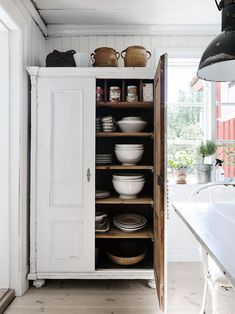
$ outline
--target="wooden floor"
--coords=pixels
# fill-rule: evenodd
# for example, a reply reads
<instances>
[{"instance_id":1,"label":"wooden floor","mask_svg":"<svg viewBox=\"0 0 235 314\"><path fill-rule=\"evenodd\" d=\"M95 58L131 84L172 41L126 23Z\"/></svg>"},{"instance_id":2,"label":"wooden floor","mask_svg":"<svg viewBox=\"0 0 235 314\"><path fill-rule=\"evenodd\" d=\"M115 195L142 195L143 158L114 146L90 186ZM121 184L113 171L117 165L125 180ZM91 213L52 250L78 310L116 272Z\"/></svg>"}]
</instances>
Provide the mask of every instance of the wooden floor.
<instances>
[{"instance_id":1,"label":"wooden floor","mask_svg":"<svg viewBox=\"0 0 235 314\"><path fill-rule=\"evenodd\" d=\"M16 298L5 313L8 314L36 314L40 313L57 314L156 314L160 314L155 289L150 289L145 280L90 280L70 280L66 281L48 281L45 287L40 289L30 288L24 296ZM198 314L202 298L203 281L201 265L197 263L170 263L168 270L168 314Z\"/></svg>"}]
</instances>

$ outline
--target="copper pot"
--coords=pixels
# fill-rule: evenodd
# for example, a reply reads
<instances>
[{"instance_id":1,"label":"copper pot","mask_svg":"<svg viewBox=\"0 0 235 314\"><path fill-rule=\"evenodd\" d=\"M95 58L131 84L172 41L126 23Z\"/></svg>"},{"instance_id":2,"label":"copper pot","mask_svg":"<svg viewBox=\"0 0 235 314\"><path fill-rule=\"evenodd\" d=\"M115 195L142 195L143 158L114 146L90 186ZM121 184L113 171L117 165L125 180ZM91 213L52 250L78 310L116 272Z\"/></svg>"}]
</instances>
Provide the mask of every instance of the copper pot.
<instances>
[{"instance_id":1,"label":"copper pot","mask_svg":"<svg viewBox=\"0 0 235 314\"><path fill-rule=\"evenodd\" d=\"M119 52L116 52L113 48L105 47L101 47L96 49L95 49L94 53L91 54L91 58L95 60L94 61L93 66L102 67L117 67L118 65L118 59L120 56Z\"/></svg>"},{"instance_id":2,"label":"copper pot","mask_svg":"<svg viewBox=\"0 0 235 314\"><path fill-rule=\"evenodd\" d=\"M145 67L147 63L147 60L151 57L151 53L141 46L130 46L121 52L121 56L124 60L124 63L125 67ZM125 56L123 56L123 53L125 53Z\"/></svg>"}]
</instances>

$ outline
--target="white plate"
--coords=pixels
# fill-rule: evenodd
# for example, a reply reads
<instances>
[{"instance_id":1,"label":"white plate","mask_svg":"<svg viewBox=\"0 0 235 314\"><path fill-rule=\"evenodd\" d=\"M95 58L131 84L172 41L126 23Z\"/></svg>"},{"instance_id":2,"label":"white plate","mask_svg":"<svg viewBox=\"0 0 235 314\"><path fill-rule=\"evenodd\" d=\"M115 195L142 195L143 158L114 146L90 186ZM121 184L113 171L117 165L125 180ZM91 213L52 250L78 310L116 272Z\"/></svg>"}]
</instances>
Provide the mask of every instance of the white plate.
<instances>
[{"instance_id":1,"label":"white plate","mask_svg":"<svg viewBox=\"0 0 235 314\"><path fill-rule=\"evenodd\" d=\"M142 223L142 221L146 221L146 219L143 215L128 213L124 214L121 214L114 217L114 221L116 221L120 224L127 224L129 225Z\"/></svg>"},{"instance_id":2,"label":"white plate","mask_svg":"<svg viewBox=\"0 0 235 314\"><path fill-rule=\"evenodd\" d=\"M133 229L119 228L121 230L125 232L134 232L142 229L146 226L138 228Z\"/></svg>"},{"instance_id":3,"label":"white plate","mask_svg":"<svg viewBox=\"0 0 235 314\"><path fill-rule=\"evenodd\" d=\"M106 198L110 196L110 192L108 191L101 190L97 190L95 193L95 197L98 199Z\"/></svg>"},{"instance_id":4,"label":"white plate","mask_svg":"<svg viewBox=\"0 0 235 314\"><path fill-rule=\"evenodd\" d=\"M146 227L147 222L143 222L142 224L130 226L131 225L118 224L117 222L113 222L116 227L121 228L129 229L132 230L130 229L143 228L145 225Z\"/></svg>"}]
</instances>

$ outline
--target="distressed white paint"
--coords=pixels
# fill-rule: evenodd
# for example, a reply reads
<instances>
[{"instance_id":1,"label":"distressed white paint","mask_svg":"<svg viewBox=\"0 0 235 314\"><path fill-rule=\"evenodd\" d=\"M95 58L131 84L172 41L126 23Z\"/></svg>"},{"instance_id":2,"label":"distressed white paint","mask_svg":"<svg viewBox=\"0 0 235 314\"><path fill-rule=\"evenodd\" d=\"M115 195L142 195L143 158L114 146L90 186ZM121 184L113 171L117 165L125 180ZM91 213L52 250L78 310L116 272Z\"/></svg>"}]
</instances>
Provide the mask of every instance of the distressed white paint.
<instances>
[{"instance_id":1,"label":"distressed white paint","mask_svg":"<svg viewBox=\"0 0 235 314\"><path fill-rule=\"evenodd\" d=\"M86 180L86 170L89 166L91 173L91 179L94 183L95 165L95 109L95 78L153 78L155 72L151 69L141 68L105 68L80 68L44 68L30 67L29 71L32 79L32 144L31 205L31 263L29 279L56 279L60 278L115 279L153 279L153 271L148 269L136 269L132 271L124 269L100 270L94 270L94 243L95 237L94 226L95 190L91 191ZM86 103L86 97L84 97L82 120L77 116L81 116L78 88L84 80L86 94L94 98ZM68 168L69 173L71 169L76 173L79 169L79 163L80 157L76 155L78 151L82 152L83 166L82 165L83 176L78 178L79 174L69 176L61 167ZM76 192L72 189L68 194L65 187L55 183L58 177L60 182L61 175L68 185L76 185L80 182ZM84 145L77 151L79 146L78 138L82 139L80 126L83 126ZM93 140L85 137L86 132L93 132ZM83 194L81 199L75 193ZM88 165L93 157L93 165ZM88 208L83 208L88 201ZM54 161L54 150L57 155ZM58 176L54 174L56 168ZM79 254L83 249L83 255ZM56 115L55 106L58 110ZM85 176L85 185L83 182Z\"/></svg>"},{"instance_id":2,"label":"distressed white paint","mask_svg":"<svg viewBox=\"0 0 235 314\"><path fill-rule=\"evenodd\" d=\"M24 293L28 286L26 275L28 271L28 253L27 249L28 237L28 226L27 222L28 216L28 178L29 174L28 170L29 166L28 159L28 118L29 114L28 99L28 80L26 72L26 65L35 64L40 65L45 53L45 44L43 36L34 23L23 5L21 1L9 0L0 0L0 6L1 18L10 31L10 101L9 105L10 111L10 127L9 131L10 135L10 155L9 159L10 165L10 204L8 210L8 214L10 217L10 223L5 230L5 239L10 237L9 252L8 257L10 261L7 265L10 269L10 273L4 274L4 270L6 266L1 264L0 271L0 279L2 274L8 275L9 286L15 289L18 296ZM1 254L3 252L2 245L0 247Z\"/></svg>"},{"instance_id":3,"label":"distressed white paint","mask_svg":"<svg viewBox=\"0 0 235 314\"><path fill-rule=\"evenodd\" d=\"M10 242L9 233L9 172L10 168L9 161L9 96L9 34L7 30L1 24L0 37L0 47L1 45L0 54L0 93L1 97L0 116L0 145L1 149L0 158L0 226L0 243L1 255L0 288L4 288L9 287L10 260L9 257L9 240Z\"/></svg>"},{"instance_id":4,"label":"distressed white paint","mask_svg":"<svg viewBox=\"0 0 235 314\"><path fill-rule=\"evenodd\" d=\"M31 265L29 277L40 273L65 273L89 271L94 271L95 265L95 228L94 224L95 208L95 95L95 78L67 77L59 75L53 77L41 76L39 71L37 77L32 75L32 110L32 157L31 224ZM35 68L29 68L30 73L34 74ZM88 168L91 175L89 181L87 177ZM47 69L48 73L53 71L53 69Z\"/></svg>"}]
</instances>

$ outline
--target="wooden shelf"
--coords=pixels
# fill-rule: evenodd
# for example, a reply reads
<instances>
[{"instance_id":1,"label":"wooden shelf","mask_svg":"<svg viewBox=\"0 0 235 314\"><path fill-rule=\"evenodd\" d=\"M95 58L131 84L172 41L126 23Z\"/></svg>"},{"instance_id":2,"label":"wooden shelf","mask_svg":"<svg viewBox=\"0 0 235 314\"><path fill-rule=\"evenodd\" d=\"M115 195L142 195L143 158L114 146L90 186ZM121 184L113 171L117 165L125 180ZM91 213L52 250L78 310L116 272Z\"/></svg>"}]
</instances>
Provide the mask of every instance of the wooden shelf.
<instances>
[{"instance_id":1,"label":"wooden shelf","mask_svg":"<svg viewBox=\"0 0 235 314\"><path fill-rule=\"evenodd\" d=\"M122 109L127 109L132 108L136 109L141 108L139 109L149 108L153 108L153 102L115 102L98 102L97 105L97 107L109 108L113 108L117 109L121 108Z\"/></svg>"},{"instance_id":2,"label":"wooden shelf","mask_svg":"<svg viewBox=\"0 0 235 314\"><path fill-rule=\"evenodd\" d=\"M109 231L102 233L96 233L96 238L100 238L104 239L104 238L108 239L115 238L126 238L130 239L131 238L152 239L153 237L153 233L151 228L149 227L147 227L138 231L132 232L125 232L113 226L112 226Z\"/></svg>"},{"instance_id":3,"label":"wooden shelf","mask_svg":"<svg viewBox=\"0 0 235 314\"><path fill-rule=\"evenodd\" d=\"M126 166L120 165L107 165L103 166L96 166L96 170L151 170L151 171L153 170L153 166L141 165Z\"/></svg>"},{"instance_id":4,"label":"wooden shelf","mask_svg":"<svg viewBox=\"0 0 235 314\"><path fill-rule=\"evenodd\" d=\"M151 137L152 139L153 135L153 132L97 132L96 135L96 137Z\"/></svg>"},{"instance_id":5,"label":"wooden shelf","mask_svg":"<svg viewBox=\"0 0 235 314\"><path fill-rule=\"evenodd\" d=\"M139 204L141 205L145 204L149 205L153 205L153 198L148 196L139 197L135 199L126 200L120 199L120 198L116 196L117 197L113 196L115 197L110 197L102 199L96 199L96 204L137 204L135 205Z\"/></svg>"}]
</instances>

